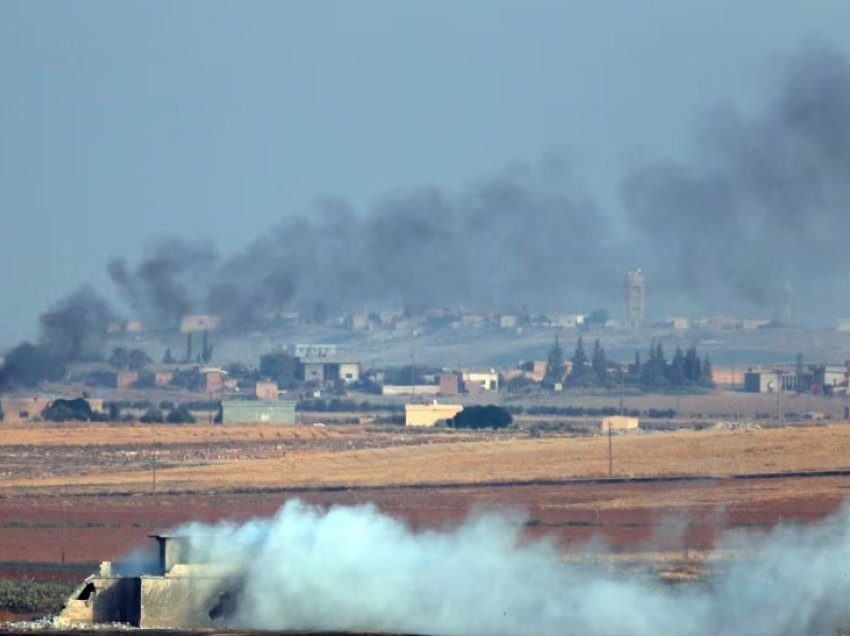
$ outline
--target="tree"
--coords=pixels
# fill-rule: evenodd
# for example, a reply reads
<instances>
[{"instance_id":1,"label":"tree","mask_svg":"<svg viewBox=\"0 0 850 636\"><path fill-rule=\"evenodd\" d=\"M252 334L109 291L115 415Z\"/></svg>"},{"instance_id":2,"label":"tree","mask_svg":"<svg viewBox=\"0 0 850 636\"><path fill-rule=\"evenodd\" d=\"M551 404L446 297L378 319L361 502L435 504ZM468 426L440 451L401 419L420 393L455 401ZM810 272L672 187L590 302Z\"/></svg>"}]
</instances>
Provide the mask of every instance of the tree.
<instances>
[{"instance_id":1,"label":"tree","mask_svg":"<svg viewBox=\"0 0 850 636\"><path fill-rule=\"evenodd\" d=\"M174 364L176 361L173 355L170 346L165 351L162 361L163 364Z\"/></svg>"},{"instance_id":2,"label":"tree","mask_svg":"<svg viewBox=\"0 0 850 636\"><path fill-rule=\"evenodd\" d=\"M108 361L111 366L117 369L125 369L128 367L129 359L129 354L125 347L114 347Z\"/></svg>"},{"instance_id":3,"label":"tree","mask_svg":"<svg viewBox=\"0 0 850 636\"><path fill-rule=\"evenodd\" d=\"M213 350L213 346L208 340L208 331L205 329L203 333L201 358L203 362L207 364L212 360Z\"/></svg>"},{"instance_id":4,"label":"tree","mask_svg":"<svg viewBox=\"0 0 850 636\"><path fill-rule=\"evenodd\" d=\"M691 384L701 384L702 372L700 359L697 352L696 345L691 345L685 354L684 365L684 373L686 381Z\"/></svg>"},{"instance_id":5,"label":"tree","mask_svg":"<svg viewBox=\"0 0 850 636\"><path fill-rule=\"evenodd\" d=\"M605 386L609 385L608 364L604 350L601 345L599 339L595 340L591 360L591 365L595 378L596 385Z\"/></svg>"},{"instance_id":6,"label":"tree","mask_svg":"<svg viewBox=\"0 0 850 636\"><path fill-rule=\"evenodd\" d=\"M686 384L685 365L685 356L680 347L677 347L673 358L670 365L669 377L670 383L674 386L682 386Z\"/></svg>"},{"instance_id":7,"label":"tree","mask_svg":"<svg viewBox=\"0 0 850 636\"><path fill-rule=\"evenodd\" d=\"M174 424L195 423L196 419L187 408L181 406L170 410L166 417L166 422Z\"/></svg>"},{"instance_id":8,"label":"tree","mask_svg":"<svg viewBox=\"0 0 850 636\"><path fill-rule=\"evenodd\" d=\"M296 382L297 360L288 353L281 351L266 354L260 357L259 368L261 376L271 379L276 381L280 387L292 387Z\"/></svg>"},{"instance_id":9,"label":"tree","mask_svg":"<svg viewBox=\"0 0 850 636\"><path fill-rule=\"evenodd\" d=\"M557 382L562 382L564 375L564 362L563 351L559 343L558 335L556 335L552 346L549 351L546 368L542 384L548 388L552 388Z\"/></svg>"},{"instance_id":10,"label":"tree","mask_svg":"<svg viewBox=\"0 0 850 636\"><path fill-rule=\"evenodd\" d=\"M164 418L163 414L158 408L150 408L140 417L140 422L145 423L164 423Z\"/></svg>"},{"instance_id":11,"label":"tree","mask_svg":"<svg viewBox=\"0 0 850 636\"><path fill-rule=\"evenodd\" d=\"M712 374L712 368L710 360L707 354L703 358L702 366L702 370L701 385L707 387L714 387L714 384Z\"/></svg>"},{"instance_id":12,"label":"tree","mask_svg":"<svg viewBox=\"0 0 850 636\"><path fill-rule=\"evenodd\" d=\"M590 365L584 349L583 340L579 335L574 353L571 359L572 367L568 381L571 386L589 386L593 384L594 380L594 371Z\"/></svg>"},{"instance_id":13,"label":"tree","mask_svg":"<svg viewBox=\"0 0 850 636\"><path fill-rule=\"evenodd\" d=\"M192 333L190 331L187 335L186 347L184 359L184 362L188 363L192 361L193 345Z\"/></svg>"},{"instance_id":14,"label":"tree","mask_svg":"<svg viewBox=\"0 0 850 636\"><path fill-rule=\"evenodd\" d=\"M62 399L55 400L47 407L42 412L42 417L51 421L90 421L92 418L92 410L88 401L82 398L77 398L72 400Z\"/></svg>"},{"instance_id":15,"label":"tree","mask_svg":"<svg viewBox=\"0 0 850 636\"><path fill-rule=\"evenodd\" d=\"M137 371L143 370L152 360L143 350L135 348L128 353L127 362L127 366L130 370Z\"/></svg>"},{"instance_id":16,"label":"tree","mask_svg":"<svg viewBox=\"0 0 850 636\"><path fill-rule=\"evenodd\" d=\"M485 406L472 406L464 407L453 419L448 422L449 426L456 428L467 428L474 429L491 428L495 429L500 428L506 428L512 424L512 416L507 410L501 407L493 405Z\"/></svg>"}]
</instances>

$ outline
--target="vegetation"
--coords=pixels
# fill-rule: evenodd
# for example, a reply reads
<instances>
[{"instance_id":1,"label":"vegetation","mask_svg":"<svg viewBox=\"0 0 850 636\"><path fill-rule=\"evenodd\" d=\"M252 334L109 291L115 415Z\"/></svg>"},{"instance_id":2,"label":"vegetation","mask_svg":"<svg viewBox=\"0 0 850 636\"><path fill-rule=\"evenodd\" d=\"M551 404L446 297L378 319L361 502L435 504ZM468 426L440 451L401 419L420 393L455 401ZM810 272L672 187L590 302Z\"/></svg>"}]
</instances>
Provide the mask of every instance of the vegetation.
<instances>
[{"instance_id":1,"label":"vegetation","mask_svg":"<svg viewBox=\"0 0 850 636\"><path fill-rule=\"evenodd\" d=\"M297 374L297 362L295 358L286 352L282 351L277 351L260 356L259 368L260 376L275 380L280 388L292 388L298 385Z\"/></svg>"},{"instance_id":2,"label":"vegetation","mask_svg":"<svg viewBox=\"0 0 850 636\"><path fill-rule=\"evenodd\" d=\"M440 374L441 369L435 367L431 367L420 365L405 365L398 367L392 367L385 370L384 379L384 383L388 385L404 386L408 386L412 384L420 385L433 383L432 377Z\"/></svg>"},{"instance_id":3,"label":"vegetation","mask_svg":"<svg viewBox=\"0 0 850 636\"><path fill-rule=\"evenodd\" d=\"M62 607L67 597L73 592L76 585L53 582L39 582L28 580L19 581L15 580L0 579L0 607L16 613L57 613Z\"/></svg>"},{"instance_id":4,"label":"vegetation","mask_svg":"<svg viewBox=\"0 0 850 636\"><path fill-rule=\"evenodd\" d=\"M458 413L453 419L449 421L449 426L455 428L481 429L486 428L492 428L494 429L505 428L511 425L513 421L511 414L505 409L501 407L493 405L485 406L468 406Z\"/></svg>"},{"instance_id":5,"label":"vegetation","mask_svg":"<svg viewBox=\"0 0 850 636\"><path fill-rule=\"evenodd\" d=\"M112 352L107 362L115 368L121 370L142 371L152 360L143 350L136 348L129 350L123 347L115 347Z\"/></svg>"},{"instance_id":6,"label":"vegetation","mask_svg":"<svg viewBox=\"0 0 850 636\"><path fill-rule=\"evenodd\" d=\"M51 421L95 421L100 418L96 417L88 401L82 398L71 399L73 400L62 399L58 399L54 401L42 411L42 417Z\"/></svg>"},{"instance_id":7,"label":"vegetation","mask_svg":"<svg viewBox=\"0 0 850 636\"><path fill-rule=\"evenodd\" d=\"M175 424L194 423L196 422L196 418L192 415L190 411L184 407L180 407L176 408L172 408L168 413L165 419L167 423Z\"/></svg>"},{"instance_id":8,"label":"vegetation","mask_svg":"<svg viewBox=\"0 0 850 636\"><path fill-rule=\"evenodd\" d=\"M564 362L563 351L559 342L558 336L556 334L553 345L550 349L547 360L547 364L542 384L545 388L552 388L558 383L562 382L564 375Z\"/></svg>"}]
</instances>

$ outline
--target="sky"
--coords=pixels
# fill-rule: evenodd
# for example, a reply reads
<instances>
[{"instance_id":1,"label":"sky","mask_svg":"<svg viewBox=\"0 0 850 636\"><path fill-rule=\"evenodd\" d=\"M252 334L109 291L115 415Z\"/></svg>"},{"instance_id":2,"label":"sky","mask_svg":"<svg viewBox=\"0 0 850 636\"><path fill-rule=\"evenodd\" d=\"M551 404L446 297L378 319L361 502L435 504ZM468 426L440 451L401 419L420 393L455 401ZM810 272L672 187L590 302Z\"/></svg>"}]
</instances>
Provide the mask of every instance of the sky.
<instances>
[{"instance_id":1,"label":"sky","mask_svg":"<svg viewBox=\"0 0 850 636\"><path fill-rule=\"evenodd\" d=\"M534 0L237 2L57 2L4 0L0 5L0 210L2 220L0 344L36 335L39 315L76 286L87 282L109 298L117 297L105 266L114 256L137 262L158 238L173 235L208 241L223 255L239 253L284 218L311 214L313 202L331 196L345 197L356 211L404 188L427 186L458 190L518 163L536 163L550 152L565 158L581 189L622 228L622 177L635 163L692 154L695 128L705 110L732 103L745 111L759 102L788 55L808 43L843 43L850 20L850 4L842 0L754 0L611 2Z\"/></svg>"}]
</instances>

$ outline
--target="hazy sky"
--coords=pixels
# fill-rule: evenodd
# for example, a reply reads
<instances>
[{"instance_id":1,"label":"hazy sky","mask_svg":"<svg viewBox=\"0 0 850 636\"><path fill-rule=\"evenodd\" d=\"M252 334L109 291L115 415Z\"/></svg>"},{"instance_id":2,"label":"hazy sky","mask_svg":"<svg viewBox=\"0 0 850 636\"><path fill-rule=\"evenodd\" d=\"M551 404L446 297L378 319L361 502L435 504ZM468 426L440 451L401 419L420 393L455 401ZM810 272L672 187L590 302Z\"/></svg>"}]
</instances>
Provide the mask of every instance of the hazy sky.
<instances>
[{"instance_id":1,"label":"hazy sky","mask_svg":"<svg viewBox=\"0 0 850 636\"><path fill-rule=\"evenodd\" d=\"M616 216L623 172L637 160L688 155L697 117L714 105L732 102L744 108L758 100L783 57L806 42L823 40L842 46L850 26L850 3L845 0L652 1L632 2L495 0L454 2L347 1L259 2L39 2L0 1L0 213L2 217L0 343L35 334L38 314L79 283L89 282L111 296L105 265L112 255L137 259L154 238L169 234L208 238L224 254L237 251L288 214L305 211L316 197L336 193L361 207L393 189L428 184L455 189L519 161L534 162L553 149L568 156L572 171L598 205Z\"/></svg>"}]
</instances>

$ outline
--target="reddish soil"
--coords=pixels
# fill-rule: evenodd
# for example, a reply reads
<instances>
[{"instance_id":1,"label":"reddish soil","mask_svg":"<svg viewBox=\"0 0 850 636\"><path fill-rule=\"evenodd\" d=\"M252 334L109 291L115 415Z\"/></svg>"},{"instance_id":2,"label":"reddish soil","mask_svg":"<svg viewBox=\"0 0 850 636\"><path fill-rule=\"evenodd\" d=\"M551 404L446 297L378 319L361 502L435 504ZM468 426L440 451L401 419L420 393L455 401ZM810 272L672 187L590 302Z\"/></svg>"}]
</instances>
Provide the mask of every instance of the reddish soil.
<instances>
[{"instance_id":1,"label":"reddish soil","mask_svg":"<svg viewBox=\"0 0 850 636\"><path fill-rule=\"evenodd\" d=\"M526 511L528 536L552 536L566 553L594 537L607 542L612 550L632 552L710 549L718 533L730 527L761 531L781 522L812 522L833 513L842 501L841 492L850 487L850 477L802 478L681 482L628 482L563 485L487 486L355 489L332 492L217 494L70 497L60 501L52 498L0 498L0 578L73 581L82 579L81 569L93 568L99 561L116 558L148 542L147 536L186 521L240 520L273 514L290 496L320 505L374 503L383 511L406 520L414 530L455 525L476 507L514 508Z\"/></svg>"}]
</instances>

